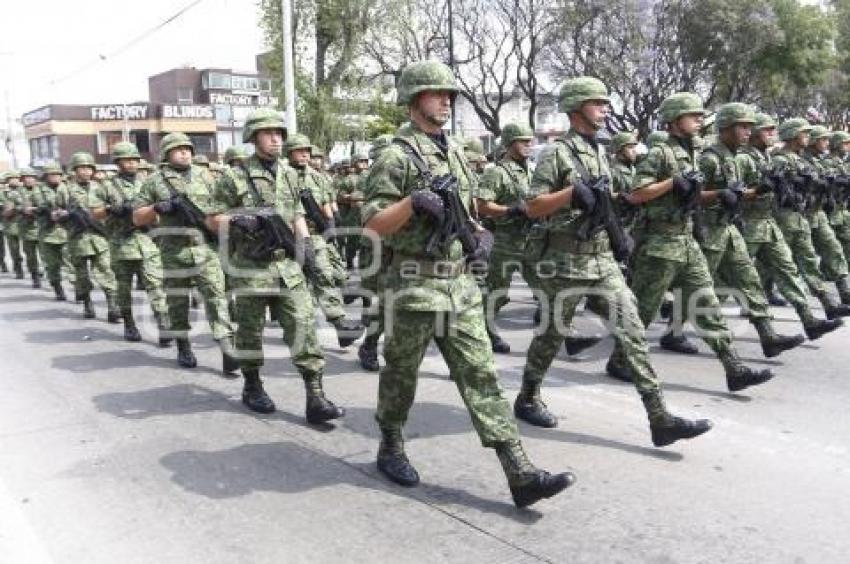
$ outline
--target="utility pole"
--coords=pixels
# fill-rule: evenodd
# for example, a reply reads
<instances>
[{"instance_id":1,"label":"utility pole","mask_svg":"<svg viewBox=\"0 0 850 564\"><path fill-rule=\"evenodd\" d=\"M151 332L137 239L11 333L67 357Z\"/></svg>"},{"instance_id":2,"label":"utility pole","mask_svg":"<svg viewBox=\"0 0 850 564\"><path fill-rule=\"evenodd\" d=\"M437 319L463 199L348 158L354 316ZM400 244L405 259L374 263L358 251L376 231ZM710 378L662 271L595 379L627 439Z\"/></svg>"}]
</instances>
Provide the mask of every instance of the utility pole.
<instances>
[{"instance_id":1,"label":"utility pole","mask_svg":"<svg viewBox=\"0 0 850 564\"><path fill-rule=\"evenodd\" d=\"M285 101L285 121L289 135L294 134L297 130L295 100L294 68L292 42L292 9L291 0L281 0L282 32L282 46L283 58L282 77Z\"/></svg>"},{"instance_id":2,"label":"utility pole","mask_svg":"<svg viewBox=\"0 0 850 564\"><path fill-rule=\"evenodd\" d=\"M453 7L452 0L447 0L448 30L448 46L449 66L454 73L455 71L454 49L453 32ZM457 123L456 118L455 103L453 103L451 110L451 134L456 135Z\"/></svg>"}]
</instances>

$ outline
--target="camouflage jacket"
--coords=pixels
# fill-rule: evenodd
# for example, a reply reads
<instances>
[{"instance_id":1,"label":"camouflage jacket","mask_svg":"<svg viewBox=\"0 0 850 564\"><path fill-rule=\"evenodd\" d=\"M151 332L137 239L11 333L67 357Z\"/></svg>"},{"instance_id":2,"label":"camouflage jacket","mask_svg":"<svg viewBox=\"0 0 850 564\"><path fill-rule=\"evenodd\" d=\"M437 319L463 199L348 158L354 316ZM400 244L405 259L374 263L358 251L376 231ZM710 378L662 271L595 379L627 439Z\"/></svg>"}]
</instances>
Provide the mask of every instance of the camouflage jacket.
<instances>
[{"instance_id":1,"label":"camouflage jacket","mask_svg":"<svg viewBox=\"0 0 850 564\"><path fill-rule=\"evenodd\" d=\"M294 193L300 202L300 192L305 189L309 190L319 207L331 202L330 197L325 186L324 180L321 175L308 166L301 169L292 167L290 174L294 181ZM305 214L305 219L309 228L311 235L318 235L317 226Z\"/></svg>"},{"instance_id":2,"label":"camouflage jacket","mask_svg":"<svg viewBox=\"0 0 850 564\"><path fill-rule=\"evenodd\" d=\"M16 189L14 188L5 187L0 194L0 210L2 210L2 220L3 230L6 235L13 236L18 236L19 231L16 216L14 215L15 204L12 195ZM13 214L7 218L6 211L12 212Z\"/></svg>"},{"instance_id":3,"label":"camouflage jacket","mask_svg":"<svg viewBox=\"0 0 850 564\"><path fill-rule=\"evenodd\" d=\"M776 219L783 231L810 231L810 225L805 215L793 209L779 209L776 213ZM798 153L785 149L783 149L773 154L772 163L781 170L796 170L801 167L808 167L806 162Z\"/></svg>"},{"instance_id":4,"label":"camouflage jacket","mask_svg":"<svg viewBox=\"0 0 850 564\"><path fill-rule=\"evenodd\" d=\"M68 242L68 234L66 229L59 223L52 220L50 214L57 209L57 201L58 193L64 183L60 183L55 188L47 184L41 184L35 195L34 200L38 208L45 210L39 217L38 221L39 225L39 240L45 243L52 244L63 244Z\"/></svg>"},{"instance_id":5,"label":"camouflage jacket","mask_svg":"<svg viewBox=\"0 0 850 564\"><path fill-rule=\"evenodd\" d=\"M702 151L699 160L699 167L705 178L704 190L708 192L726 189L738 181L745 181L736 154L720 141ZM731 230L737 230L728 212L724 210L719 201L715 200L704 207L705 211L706 236L701 245L704 249L717 250L724 250L728 243ZM736 239L732 238L733 244Z\"/></svg>"},{"instance_id":6,"label":"camouflage jacket","mask_svg":"<svg viewBox=\"0 0 850 564\"><path fill-rule=\"evenodd\" d=\"M19 237L23 240L30 241L38 241L38 226L36 214L31 210L36 206L34 202L34 193L39 189L38 185L31 188L21 185L15 191L10 194L10 199L15 206ZM25 210L30 210L28 214Z\"/></svg>"},{"instance_id":7,"label":"camouflage jacket","mask_svg":"<svg viewBox=\"0 0 850 564\"><path fill-rule=\"evenodd\" d=\"M512 206L527 199L530 181L530 175L527 167L509 158L504 158L495 165L487 168L481 177L475 197L481 200L507 206ZM524 231L528 225L528 219L523 217L513 218L503 217L489 218L485 221L485 225L492 230L497 241L521 248L524 243L523 239Z\"/></svg>"},{"instance_id":8,"label":"camouflage jacket","mask_svg":"<svg viewBox=\"0 0 850 564\"><path fill-rule=\"evenodd\" d=\"M297 172L280 160L272 173L255 154L244 161L244 165L227 170L214 188L214 207L222 212L230 210L236 212L240 209L250 210L265 206L272 206L285 222L291 226L296 218L305 214L299 199L297 189L298 181ZM246 255L258 245L258 238L235 230L227 229L227 238L221 238L222 247L228 249L229 263L233 268L225 268L228 274L253 287L277 287L280 279L288 287L294 287L305 280L297 262L285 256L284 251L276 251L272 259L266 260L253 259Z\"/></svg>"},{"instance_id":9,"label":"camouflage jacket","mask_svg":"<svg viewBox=\"0 0 850 564\"><path fill-rule=\"evenodd\" d=\"M402 310L419 311L462 311L480 304L481 298L474 277L464 269L442 277L432 276L425 265L439 261L463 265L463 255L460 242L456 240L445 255L436 257L425 256L424 249L433 229L430 220L415 215L396 233L384 237L383 251L393 253L392 261L377 257L383 263L391 263L387 273L387 289L399 292L394 298L394 306ZM362 210L362 223L367 223L374 215L417 190L429 188L412 161L398 143L407 143L424 160L433 175L453 174L457 178L460 198L468 210L472 205L471 197L474 182L463 155L463 148L453 139L445 136L446 148L438 146L437 142L411 123L399 129L393 144L384 149L370 170L366 185L366 200Z\"/></svg>"},{"instance_id":10,"label":"camouflage jacket","mask_svg":"<svg viewBox=\"0 0 850 564\"><path fill-rule=\"evenodd\" d=\"M104 221L112 246L112 258L119 260L139 260L145 256L144 249L149 246L152 242L146 231L135 226L132 220L132 214L124 217L117 217L109 213ZM121 205L125 202L134 202L141 188L142 182L136 178L132 179L118 175L110 180L105 181L92 190L90 201L92 207L116 207Z\"/></svg>"},{"instance_id":11,"label":"camouflage jacket","mask_svg":"<svg viewBox=\"0 0 850 564\"><path fill-rule=\"evenodd\" d=\"M70 210L77 207L90 211L94 206L90 205L90 192L98 185L95 180L86 185L82 185L73 180L68 183L59 185L56 194L56 206L61 209ZM76 232L69 228L69 234L68 251L73 256L89 256L107 251L109 247L107 240L101 235L91 230Z\"/></svg>"},{"instance_id":12,"label":"camouflage jacket","mask_svg":"<svg viewBox=\"0 0 850 564\"><path fill-rule=\"evenodd\" d=\"M775 197L772 192L757 195L752 199L745 199L741 207L743 222L742 234L748 243L762 243L774 241L778 236L775 231L778 227L774 218L774 209ZM761 183L763 171L771 170L774 165L770 154L752 146L746 146L735 155L744 181L748 188L754 188Z\"/></svg>"}]
</instances>

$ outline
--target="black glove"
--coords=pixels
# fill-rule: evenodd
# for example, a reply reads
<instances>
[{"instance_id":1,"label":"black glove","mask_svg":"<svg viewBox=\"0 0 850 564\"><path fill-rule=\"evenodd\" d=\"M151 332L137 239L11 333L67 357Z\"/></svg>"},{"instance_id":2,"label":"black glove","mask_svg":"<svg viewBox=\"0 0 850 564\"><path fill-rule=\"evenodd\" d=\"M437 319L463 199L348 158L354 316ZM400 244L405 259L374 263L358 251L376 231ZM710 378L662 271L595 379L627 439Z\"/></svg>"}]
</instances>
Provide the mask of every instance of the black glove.
<instances>
[{"instance_id":1,"label":"black glove","mask_svg":"<svg viewBox=\"0 0 850 564\"><path fill-rule=\"evenodd\" d=\"M235 227L246 233L255 233L259 227L259 221L257 217L253 215L238 214L230 217L230 225Z\"/></svg>"},{"instance_id":2,"label":"black glove","mask_svg":"<svg viewBox=\"0 0 850 564\"><path fill-rule=\"evenodd\" d=\"M524 201L520 201L520 202L514 205L509 207L506 214L506 217L511 219L518 218L523 218L527 217L527 205Z\"/></svg>"},{"instance_id":3,"label":"black glove","mask_svg":"<svg viewBox=\"0 0 850 564\"><path fill-rule=\"evenodd\" d=\"M718 200L724 208L731 210L735 209L742 198L746 187L743 182L738 181L732 184L727 188L718 191Z\"/></svg>"},{"instance_id":4,"label":"black glove","mask_svg":"<svg viewBox=\"0 0 850 564\"><path fill-rule=\"evenodd\" d=\"M308 281L315 283L320 277L320 271L316 263L315 253L313 248L312 241L308 238L303 238L298 241L298 254L301 260L301 267L304 274Z\"/></svg>"},{"instance_id":5,"label":"black glove","mask_svg":"<svg viewBox=\"0 0 850 564\"><path fill-rule=\"evenodd\" d=\"M494 236L489 230L483 229L485 230L473 232L473 236L476 242L476 246L473 252L467 256L467 262L475 262L477 261L488 262L491 254L494 243Z\"/></svg>"},{"instance_id":6,"label":"black glove","mask_svg":"<svg viewBox=\"0 0 850 564\"><path fill-rule=\"evenodd\" d=\"M416 190L410 196L413 209L416 214L422 216L422 215L430 217L437 221L441 221L444 219L445 209L442 199L436 194L428 190Z\"/></svg>"},{"instance_id":7,"label":"black glove","mask_svg":"<svg viewBox=\"0 0 850 564\"><path fill-rule=\"evenodd\" d=\"M572 198L572 206L580 210L585 213L590 213L595 209L596 203L596 197L591 188L582 180L577 180L574 184Z\"/></svg>"},{"instance_id":8,"label":"black glove","mask_svg":"<svg viewBox=\"0 0 850 564\"><path fill-rule=\"evenodd\" d=\"M174 207L172 201L170 199L157 202L153 207L157 214L164 215L169 214L173 211Z\"/></svg>"},{"instance_id":9,"label":"black glove","mask_svg":"<svg viewBox=\"0 0 850 564\"><path fill-rule=\"evenodd\" d=\"M109 213L116 217L127 217L132 214L133 208L130 202L124 200L121 204L110 206Z\"/></svg>"},{"instance_id":10,"label":"black glove","mask_svg":"<svg viewBox=\"0 0 850 564\"><path fill-rule=\"evenodd\" d=\"M761 195L774 192L777 190L779 181L773 176L766 175L762 178L762 182L756 187L757 194Z\"/></svg>"}]
</instances>

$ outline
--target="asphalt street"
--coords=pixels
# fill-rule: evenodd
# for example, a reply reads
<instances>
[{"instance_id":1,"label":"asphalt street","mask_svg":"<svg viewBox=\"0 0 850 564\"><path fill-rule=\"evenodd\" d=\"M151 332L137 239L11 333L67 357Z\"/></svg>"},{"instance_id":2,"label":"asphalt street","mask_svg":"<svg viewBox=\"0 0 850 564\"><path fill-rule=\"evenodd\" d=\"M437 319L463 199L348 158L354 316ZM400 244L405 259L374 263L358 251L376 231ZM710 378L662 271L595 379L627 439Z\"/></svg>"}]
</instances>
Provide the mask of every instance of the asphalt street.
<instances>
[{"instance_id":1,"label":"asphalt street","mask_svg":"<svg viewBox=\"0 0 850 564\"><path fill-rule=\"evenodd\" d=\"M603 368L612 344L608 338L577 362L561 352L545 382L544 399L561 420L556 430L519 426L532 460L549 471L575 471L579 482L564 494L523 511L514 508L496 456L479 445L458 394L435 347L422 366L417 398L407 429L409 455L422 476L422 486L409 490L387 483L374 467L378 432L373 419L378 375L359 371L355 348L339 350L331 328L323 323L319 333L327 355L326 391L349 412L336 426L314 427L304 423L304 389L288 358L279 327L267 326L265 382L280 411L265 417L248 412L239 401L240 382L219 376L220 358L200 312L193 337L200 364L194 371L177 368L174 349L158 349L150 318L143 323L144 343L124 343L120 325L108 325L101 294L97 320L82 320L80 304L54 302L50 293L3 274L0 278L0 343L3 383L0 399L0 563L74 563L489 562L673 562L846 563L850 552L850 423L850 327L770 361L762 358L755 334L733 308L727 309L742 356L778 372L774 381L739 394L727 394L721 368L703 343L698 357L681 357L653 349L652 358L662 378L668 403L678 414L712 418L716 428L701 438L662 449L653 448L639 397L631 386L606 378ZM497 358L506 394L514 401L531 332L533 304L527 291L518 284L500 318L503 335L515 351ZM776 308L777 328L785 333L801 331L789 308ZM585 313L578 326L583 331L605 331L596 319Z\"/></svg>"}]
</instances>

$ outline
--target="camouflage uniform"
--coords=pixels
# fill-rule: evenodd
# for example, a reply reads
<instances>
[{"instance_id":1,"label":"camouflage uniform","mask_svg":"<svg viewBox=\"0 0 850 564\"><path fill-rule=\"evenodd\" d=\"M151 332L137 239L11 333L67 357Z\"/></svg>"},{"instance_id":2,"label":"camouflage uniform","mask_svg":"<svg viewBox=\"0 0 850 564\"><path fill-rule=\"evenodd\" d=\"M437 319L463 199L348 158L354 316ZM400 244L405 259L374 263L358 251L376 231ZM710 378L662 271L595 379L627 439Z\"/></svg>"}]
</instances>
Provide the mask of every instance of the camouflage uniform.
<instances>
[{"instance_id":1,"label":"camouflage uniform","mask_svg":"<svg viewBox=\"0 0 850 564\"><path fill-rule=\"evenodd\" d=\"M351 228L359 228L360 204L339 200L341 196L357 199L362 199L363 195L358 189L358 181L361 175L349 173L338 177L333 186L339 205L340 215L342 222L342 227ZM355 235L348 235L339 238L340 252L348 268L353 268L353 262L360 244L359 237Z\"/></svg>"},{"instance_id":2,"label":"camouflage uniform","mask_svg":"<svg viewBox=\"0 0 850 564\"><path fill-rule=\"evenodd\" d=\"M33 287L40 287L40 276L38 250L38 236L39 228L34 211L34 194L38 189L38 184L34 183L28 187L24 182L12 196L16 203L19 235L27 268L33 281ZM36 172L30 169L22 169L21 174L22 181L26 178L37 179Z\"/></svg>"},{"instance_id":3,"label":"camouflage uniform","mask_svg":"<svg viewBox=\"0 0 850 564\"><path fill-rule=\"evenodd\" d=\"M838 194L835 210L829 216L830 223L843 249L845 258L850 257L850 211L848 211L848 200L850 189L845 187L842 193ZM850 141L850 134L842 131L833 133L831 141L832 155L828 165L836 175L850 178L850 165L847 154L844 149L844 144Z\"/></svg>"},{"instance_id":4,"label":"camouflage uniform","mask_svg":"<svg viewBox=\"0 0 850 564\"><path fill-rule=\"evenodd\" d=\"M68 241L68 234L66 229L52 218L52 212L57 209L57 197L64 184L60 181L58 185L52 186L46 182L38 187L34 197L34 202L38 210L40 247L45 266L47 280L53 288L59 301L63 301L65 297L61 284L61 270L63 266L71 266L65 248ZM46 172L62 172L58 165L52 165Z\"/></svg>"},{"instance_id":5,"label":"camouflage uniform","mask_svg":"<svg viewBox=\"0 0 850 564\"><path fill-rule=\"evenodd\" d=\"M16 194L19 185L20 173L13 171L6 175L7 184L7 188L4 193L3 203L4 207L3 214L3 223L6 242L12 262L12 266L17 278L20 279L24 278L22 264L20 233L15 205L17 198Z\"/></svg>"}]
</instances>

